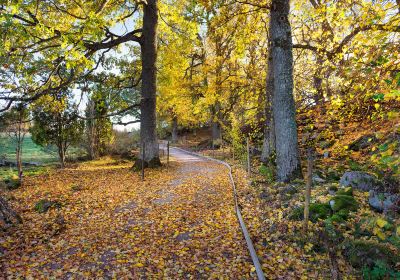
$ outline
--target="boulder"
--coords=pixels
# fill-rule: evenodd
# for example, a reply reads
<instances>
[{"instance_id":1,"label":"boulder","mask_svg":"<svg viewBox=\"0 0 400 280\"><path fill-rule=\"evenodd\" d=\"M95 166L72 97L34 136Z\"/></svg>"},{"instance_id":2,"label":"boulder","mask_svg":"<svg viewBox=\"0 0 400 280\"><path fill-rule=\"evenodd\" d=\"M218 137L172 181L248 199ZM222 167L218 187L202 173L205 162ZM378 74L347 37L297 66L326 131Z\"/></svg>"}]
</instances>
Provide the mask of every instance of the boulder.
<instances>
[{"instance_id":1,"label":"boulder","mask_svg":"<svg viewBox=\"0 0 400 280\"><path fill-rule=\"evenodd\" d=\"M357 202L354 197L346 195L337 195L330 201L330 205L333 211L337 212L341 210L356 211L358 211L357 210L359 206Z\"/></svg>"},{"instance_id":2,"label":"boulder","mask_svg":"<svg viewBox=\"0 0 400 280\"><path fill-rule=\"evenodd\" d=\"M42 213L44 213L48 211L51 207L55 207L60 208L61 206L61 204L60 203L56 201L52 201L45 199L41 199L36 203L34 208L37 212Z\"/></svg>"},{"instance_id":3,"label":"boulder","mask_svg":"<svg viewBox=\"0 0 400 280\"><path fill-rule=\"evenodd\" d=\"M369 193L369 202L370 206L376 210L381 212L398 211L400 207L400 194L393 194L380 192L373 190L372 189Z\"/></svg>"},{"instance_id":4,"label":"boulder","mask_svg":"<svg viewBox=\"0 0 400 280\"><path fill-rule=\"evenodd\" d=\"M343 188L340 188L336 193L336 195L342 195L353 196L353 188L351 187L347 187Z\"/></svg>"},{"instance_id":5,"label":"boulder","mask_svg":"<svg viewBox=\"0 0 400 280\"><path fill-rule=\"evenodd\" d=\"M331 195L335 195L338 190L338 187L335 185L330 185L328 188L328 193Z\"/></svg>"},{"instance_id":6,"label":"boulder","mask_svg":"<svg viewBox=\"0 0 400 280\"><path fill-rule=\"evenodd\" d=\"M376 136L372 134L370 135L365 135L359 138L349 145L349 150L358 151L359 151L368 147L377 140Z\"/></svg>"},{"instance_id":7,"label":"boulder","mask_svg":"<svg viewBox=\"0 0 400 280\"><path fill-rule=\"evenodd\" d=\"M285 195L289 195L290 196L298 192L297 188L291 185L287 185L289 186L286 186L280 189L279 193L283 196Z\"/></svg>"},{"instance_id":8,"label":"boulder","mask_svg":"<svg viewBox=\"0 0 400 280\"><path fill-rule=\"evenodd\" d=\"M340 180L340 185L344 187L348 187L350 186L357 190L368 192L368 191L381 188L381 184L374 175L365 172L357 171L346 171Z\"/></svg>"},{"instance_id":9,"label":"boulder","mask_svg":"<svg viewBox=\"0 0 400 280\"><path fill-rule=\"evenodd\" d=\"M310 206L309 212L310 216L310 221L315 222L319 220L317 219L325 219L330 216L331 212L330 208L328 204L316 203L311 203ZM299 221L304 219L304 208L302 205L301 207L297 207L293 209L291 213L289 215L289 219L293 220L297 220Z\"/></svg>"},{"instance_id":10,"label":"boulder","mask_svg":"<svg viewBox=\"0 0 400 280\"><path fill-rule=\"evenodd\" d=\"M312 179L313 183L317 184L319 183L323 183L327 181L319 176L319 175L316 174L312 176Z\"/></svg>"},{"instance_id":11,"label":"boulder","mask_svg":"<svg viewBox=\"0 0 400 280\"><path fill-rule=\"evenodd\" d=\"M400 256L399 251L391 247L387 244L379 243L375 241L359 240L348 240L342 244L344 249L344 255L353 267L357 268L361 268L365 266L372 267L379 261L393 267L400 261Z\"/></svg>"}]
</instances>

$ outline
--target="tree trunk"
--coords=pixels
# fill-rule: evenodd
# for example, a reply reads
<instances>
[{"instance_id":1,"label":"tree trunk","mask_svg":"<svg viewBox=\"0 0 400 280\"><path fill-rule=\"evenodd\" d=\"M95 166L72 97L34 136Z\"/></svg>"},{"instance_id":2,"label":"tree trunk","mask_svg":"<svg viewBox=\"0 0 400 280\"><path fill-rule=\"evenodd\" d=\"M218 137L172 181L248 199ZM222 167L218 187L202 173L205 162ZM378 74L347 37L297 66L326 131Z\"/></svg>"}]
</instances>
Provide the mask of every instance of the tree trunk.
<instances>
[{"instance_id":1,"label":"tree trunk","mask_svg":"<svg viewBox=\"0 0 400 280\"><path fill-rule=\"evenodd\" d=\"M267 79L266 92L265 115L266 121L265 125L263 147L261 157L261 161L264 163L270 163L272 154L275 152L275 132L273 115L272 108L272 104L274 84L274 78L272 60L272 53L273 52L269 51L268 60L268 68Z\"/></svg>"},{"instance_id":2,"label":"tree trunk","mask_svg":"<svg viewBox=\"0 0 400 280\"><path fill-rule=\"evenodd\" d=\"M159 157L159 150L156 129L156 75L157 45L158 8L157 0L148 0L146 5L144 3L143 26L141 48L142 70L142 84L141 95L142 99L141 104L141 120L140 131L141 141L145 143L145 158L143 159L141 155L139 159L145 161L145 166L154 167L161 165Z\"/></svg>"},{"instance_id":3,"label":"tree trunk","mask_svg":"<svg viewBox=\"0 0 400 280\"><path fill-rule=\"evenodd\" d=\"M65 149L63 144L60 144L58 147L59 161L62 169L63 168L65 167Z\"/></svg>"},{"instance_id":4,"label":"tree trunk","mask_svg":"<svg viewBox=\"0 0 400 280\"><path fill-rule=\"evenodd\" d=\"M17 142L16 155L16 159L18 174L18 176L20 184L22 183L22 172L23 174L22 167L21 149L21 143L19 139Z\"/></svg>"},{"instance_id":5,"label":"tree trunk","mask_svg":"<svg viewBox=\"0 0 400 280\"><path fill-rule=\"evenodd\" d=\"M0 196L0 228L4 228L10 225L18 223L21 223L22 221L21 217L11 208L6 200Z\"/></svg>"},{"instance_id":6,"label":"tree trunk","mask_svg":"<svg viewBox=\"0 0 400 280\"><path fill-rule=\"evenodd\" d=\"M177 143L178 141L178 126L177 117L174 117L172 121L172 143Z\"/></svg>"},{"instance_id":7,"label":"tree trunk","mask_svg":"<svg viewBox=\"0 0 400 280\"><path fill-rule=\"evenodd\" d=\"M270 18L270 33L272 40L272 61L274 77L273 104L273 112L275 124L276 148L277 178L279 181L286 182L302 177L298 147L297 135L296 112L295 104L293 94L293 61L291 29L288 17L290 7L289 0L272 0L272 4Z\"/></svg>"},{"instance_id":8,"label":"tree trunk","mask_svg":"<svg viewBox=\"0 0 400 280\"><path fill-rule=\"evenodd\" d=\"M220 144L222 136L221 127L220 123L219 122L219 116L218 116L220 108L219 102L217 100L216 104L211 107L211 116L212 114L211 124L212 148L218 148Z\"/></svg>"},{"instance_id":9,"label":"tree trunk","mask_svg":"<svg viewBox=\"0 0 400 280\"><path fill-rule=\"evenodd\" d=\"M90 99L87 105L86 112L86 116L88 119L86 122L87 132L86 130L87 138L87 152L89 156L90 159L92 160L96 159L95 146L96 139L94 138L96 137L95 128L96 123L95 116L95 105L94 100Z\"/></svg>"},{"instance_id":10,"label":"tree trunk","mask_svg":"<svg viewBox=\"0 0 400 280\"><path fill-rule=\"evenodd\" d=\"M213 121L212 124L212 140L214 145L217 145L221 138L221 127L218 121Z\"/></svg>"}]
</instances>

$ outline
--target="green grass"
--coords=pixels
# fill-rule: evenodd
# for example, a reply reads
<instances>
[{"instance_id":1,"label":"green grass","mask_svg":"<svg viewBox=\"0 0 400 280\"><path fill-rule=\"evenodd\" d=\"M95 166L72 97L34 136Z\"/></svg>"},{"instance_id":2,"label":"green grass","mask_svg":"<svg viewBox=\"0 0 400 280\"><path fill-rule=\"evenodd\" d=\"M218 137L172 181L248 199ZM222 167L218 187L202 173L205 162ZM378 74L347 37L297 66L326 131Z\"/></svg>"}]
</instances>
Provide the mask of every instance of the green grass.
<instances>
[{"instance_id":1,"label":"green grass","mask_svg":"<svg viewBox=\"0 0 400 280\"><path fill-rule=\"evenodd\" d=\"M26 135L23 143L22 152L22 162L36 162L43 166L33 167L28 167L24 168L24 176L35 175L45 173L56 164L58 163L58 157L56 147L44 148L35 144L32 140L31 135ZM5 158L6 160L15 162L16 154L16 148L15 141L11 138L4 134L0 134L0 158ZM17 176L17 170L14 168L4 167L0 167L0 179L6 179L11 178ZM84 153L82 149L80 148L71 147L68 152L67 157L70 158L76 158Z\"/></svg>"},{"instance_id":2,"label":"green grass","mask_svg":"<svg viewBox=\"0 0 400 280\"><path fill-rule=\"evenodd\" d=\"M35 144L32 140L31 136L27 135L24 140L22 150L22 161L27 162L37 162L43 164L49 164L57 162L58 159L56 154L53 152L47 151L43 148ZM15 161L16 153L15 151L16 147L15 143L13 139L4 135L0 135L0 157L6 158L6 159L11 161Z\"/></svg>"}]
</instances>

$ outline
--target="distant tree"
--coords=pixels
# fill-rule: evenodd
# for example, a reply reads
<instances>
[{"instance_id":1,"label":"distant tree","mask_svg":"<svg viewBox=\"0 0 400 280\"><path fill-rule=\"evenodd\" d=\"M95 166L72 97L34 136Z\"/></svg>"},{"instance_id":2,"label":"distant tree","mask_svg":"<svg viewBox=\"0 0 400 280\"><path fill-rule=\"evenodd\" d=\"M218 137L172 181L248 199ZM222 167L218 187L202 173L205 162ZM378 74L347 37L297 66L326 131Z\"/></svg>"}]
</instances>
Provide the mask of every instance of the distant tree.
<instances>
[{"instance_id":1,"label":"distant tree","mask_svg":"<svg viewBox=\"0 0 400 280\"><path fill-rule=\"evenodd\" d=\"M33 113L33 125L31 128L32 138L35 143L42 146L55 145L58 150L59 160L62 168L64 168L67 149L72 145L80 143L84 130L84 122L78 117L78 111L77 106L67 102L62 108L56 106L49 108L42 106L37 106Z\"/></svg>"},{"instance_id":2,"label":"distant tree","mask_svg":"<svg viewBox=\"0 0 400 280\"><path fill-rule=\"evenodd\" d=\"M105 100L102 99L95 96L92 96L87 105L85 113L86 115L85 130L86 138L86 147L88 154L91 159L95 159L101 156L106 154L107 145L111 142L113 137L112 132L112 123L110 119L107 115L108 109Z\"/></svg>"},{"instance_id":3,"label":"distant tree","mask_svg":"<svg viewBox=\"0 0 400 280\"><path fill-rule=\"evenodd\" d=\"M16 154L16 163L18 171L19 182L22 183L22 175L23 171L22 164L22 154L23 142L26 135L29 131L29 124L30 126L29 117L29 112L23 104L19 103L10 110L2 115L1 122L2 131L3 131L12 139L15 144Z\"/></svg>"}]
</instances>

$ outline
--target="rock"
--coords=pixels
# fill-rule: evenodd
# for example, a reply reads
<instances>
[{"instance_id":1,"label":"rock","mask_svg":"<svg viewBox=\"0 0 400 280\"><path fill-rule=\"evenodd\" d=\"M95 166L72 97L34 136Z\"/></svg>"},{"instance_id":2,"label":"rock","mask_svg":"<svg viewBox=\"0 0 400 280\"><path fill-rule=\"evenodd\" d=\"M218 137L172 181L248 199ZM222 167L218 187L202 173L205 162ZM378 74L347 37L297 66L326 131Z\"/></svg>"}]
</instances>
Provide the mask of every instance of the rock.
<instances>
[{"instance_id":1,"label":"rock","mask_svg":"<svg viewBox=\"0 0 400 280\"><path fill-rule=\"evenodd\" d=\"M378 181L376 177L368 173L359 171L346 171L340 180L340 185L344 187L346 187L350 186L357 190L363 191L366 192L371 190L380 188L382 184Z\"/></svg>"},{"instance_id":2,"label":"rock","mask_svg":"<svg viewBox=\"0 0 400 280\"><path fill-rule=\"evenodd\" d=\"M335 214L331 216L330 219L332 222L341 223L345 221L340 215L336 214Z\"/></svg>"},{"instance_id":3,"label":"rock","mask_svg":"<svg viewBox=\"0 0 400 280\"><path fill-rule=\"evenodd\" d=\"M352 211L357 211L357 210L359 206L357 202L354 197L346 195L337 195L330 201L330 205L333 211L337 212L343 209L345 210Z\"/></svg>"},{"instance_id":4,"label":"rock","mask_svg":"<svg viewBox=\"0 0 400 280\"><path fill-rule=\"evenodd\" d=\"M269 195L268 191L264 190L259 194L259 198L261 199L265 199L269 197Z\"/></svg>"},{"instance_id":5,"label":"rock","mask_svg":"<svg viewBox=\"0 0 400 280\"><path fill-rule=\"evenodd\" d=\"M6 181L0 180L0 189L3 189L4 190L8 188L7 184L4 182Z\"/></svg>"},{"instance_id":6,"label":"rock","mask_svg":"<svg viewBox=\"0 0 400 280\"><path fill-rule=\"evenodd\" d=\"M327 174L326 172L325 178L329 181L336 181L340 180L340 175L339 175L337 170L332 169L328 169Z\"/></svg>"},{"instance_id":7,"label":"rock","mask_svg":"<svg viewBox=\"0 0 400 280\"><path fill-rule=\"evenodd\" d=\"M398 211L400 206L400 195L398 194L393 194L380 192L373 190L372 189L369 193L369 202L370 206L376 210L381 212Z\"/></svg>"},{"instance_id":8,"label":"rock","mask_svg":"<svg viewBox=\"0 0 400 280\"><path fill-rule=\"evenodd\" d=\"M355 141L349 145L349 150L358 151L364 149L368 147L377 140L376 136L372 134L368 135L365 135L359 138Z\"/></svg>"},{"instance_id":9,"label":"rock","mask_svg":"<svg viewBox=\"0 0 400 280\"><path fill-rule=\"evenodd\" d=\"M19 214L12 209L7 200L6 200L0 196L0 229L4 229L10 226L15 224L22 223L22 219Z\"/></svg>"},{"instance_id":10,"label":"rock","mask_svg":"<svg viewBox=\"0 0 400 280\"><path fill-rule=\"evenodd\" d=\"M315 222L319 220L317 219L325 219L330 216L331 212L330 206L327 204L317 203L314 203L310 204L310 221ZM299 221L304 219L304 208L302 205L301 207L297 207L293 209L291 213L289 215L289 219L293 220L297 220Z\"/></svg>"},{"instance_id":11,"label":"rock","mask_svg":"<svg viewBox=\"0 0 400 280\"><path fill-rule=\"evenodd\" d=\"M330 185L328 189L329 194L331 195L335 195L338 190L338 187L335 185Z\"/></svg>"},{"instance_id":12,"label":"rock","mask_svg":"<svg viewBox=\"0 0 400 280\"><path fill-rule=\"evenodd\" d=\"M327 181L325 180L318 175L316 174L312 176L312 179L313 183L323 183Z\"/></svg>"},{"instance_id":13,"label":"rock","mask_svg":"<svg viewBox=\"0 0 400 280\"><path fill-rule=\"evenodd\" d=\"M76 192L78 192L84 190L84 187L82 185L76 184L78 185L72 185L71 187L71 191Z\"/></svg>"},{"instance_id":14,"label":"rock","mask_svg":"<svg viewBox=\"0 0 400 280\"><path fill-rule=\"evenodd\" d=\"M389 266L394 267L400 260L400 253L398 249L391 248L389 245L383 243L379 243L375 241L357 240L343 242L344 255L348 260L353 267L357 268L361 268L365 266L372 267L376 264L377 261L385 263ZM391 251L396 250L397 252Z\"/></svg>"},{"instance_id":15,"label":"rock","mask_svg":"<svg viewBox=\"0 0 400 280\"><path fill-rule=\"evenodd\" d=\"M45 213L46 212L52 207L61 207L61 205L59 202L55 201L51 201L46 199L41 199L43 200L38 201L35 206L34 208L37 212L41 213Z\"/></svg>"},{"instance_id":16,"label":"rock","mask_svg":"<svg viewBox=\"0 0 400 280\"><path fill-rule=\"evenodd\" d=\"M334 139L332 140L325 140L318 143L320 144L318 144L321 149L326 149L331 147L335 144L335 140Z\"/></svg>"},{"instance_id":17,"label":"rock","mask_svg":"<svg viewBox=\"0 0 400 280\"><path fill-rule=\"evenodd\" d=\"M8 190L13 190L18 189L21 185L21 183L17 176L16 178L7 179L3 182L5 183Z\"/></svg>"},{"instance_id":18,"label":"rock","mask_svg":"<svg viewBox=\"0 0 400 280\"><path fill-rule=\"evenodd\" d=\"M291 185L289 185L287 186L282 188L279 193L282 195L292 195L298 192L297 188Z\"/></svg>"},{"instance_id":19,"label":"rock","mask_svg":"<svg viewBox=\"0 0 400 280\"><path fill-rule=\"evenodd\" d=\"M336 195L342 195L353 196L353 188L351 187L348 187L344 188L340 188L336 193Z\"/></svg>"}]
</instances>

